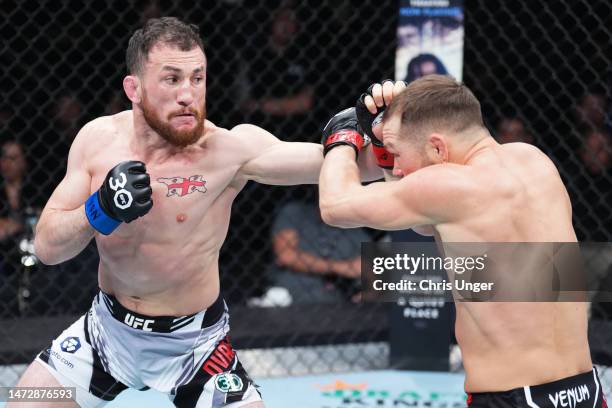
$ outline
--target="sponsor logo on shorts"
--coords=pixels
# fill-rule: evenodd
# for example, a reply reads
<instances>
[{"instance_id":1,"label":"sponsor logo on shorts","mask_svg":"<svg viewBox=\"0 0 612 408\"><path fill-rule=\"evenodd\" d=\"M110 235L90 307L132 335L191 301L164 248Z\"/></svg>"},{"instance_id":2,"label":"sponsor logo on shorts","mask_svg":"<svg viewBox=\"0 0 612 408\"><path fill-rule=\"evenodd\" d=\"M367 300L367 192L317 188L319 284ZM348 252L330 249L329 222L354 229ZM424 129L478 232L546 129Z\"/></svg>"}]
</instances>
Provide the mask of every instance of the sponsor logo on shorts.
<instances>
[{"instance_id":1,"label":"sponsor logo on shorts","mask_svg":"<svg viewBox=\"0 0 612 408\"><path fill-rule=\"evenodd\" d=\"M226 337L224 338L218 344L210 355L205 361L202 366L202 370L212 376L222 373L229 370L235 358L235 353Z\"/></svg>"},{"instance_id":2,"label":"sponsor logo on shorts","mask_svg":"<svg viewBox=\"0 0 612 408\"><path fill-rule=\"evenodd\" d=\"M65 365L72 369L73 367L74 369L74 364L69 361L63 357L57 352L51 349L47 349L48 354L56 359L57 359Z\"/></svg>"},{"instance_id":3,"label":"sponsor logo on shorts","mask_svg":"<svg viewBox=\"0 0 612 408\"><path fill-rule=\"evenodd\" d=\"M231 373L223 373L215 376L215 387L220 391L225 393L242 391L244 385L242 381L238 375Z\"/></svg>"},{"instance_id":4,"label":"sponsor logo on shorts","mask_svg":"<svg viewBox=\"0 0 612 408\"><path fill-rule=\"evenodd\" d=\"M68 337L62 341L60 345L62 351L65 352L73 354L74 353L81 347L80 341L78 337Z\"/></svg>"},{"instance_id":5,"label":"sponsor logo on shorts","mask_svg":"<svg viewBox=\"0 0 612 408\"><path fill-rule=\"evenodd\" d=\"M548 397L553 404L555 408L560 407L564 407L575 408L578 403L589 400L590 398L590 393L587 385L581 385L576 387L570 388L557 392L553 394L549 394Z\"/></svg>"}]
</instances>

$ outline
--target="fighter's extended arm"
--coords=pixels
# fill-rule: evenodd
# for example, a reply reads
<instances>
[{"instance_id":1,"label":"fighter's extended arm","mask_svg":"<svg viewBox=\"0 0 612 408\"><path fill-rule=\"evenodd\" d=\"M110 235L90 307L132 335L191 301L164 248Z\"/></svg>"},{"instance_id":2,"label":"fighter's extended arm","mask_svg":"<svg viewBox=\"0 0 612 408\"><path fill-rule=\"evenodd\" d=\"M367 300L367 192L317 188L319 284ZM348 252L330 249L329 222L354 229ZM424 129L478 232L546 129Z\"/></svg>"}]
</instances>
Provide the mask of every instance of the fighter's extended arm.
<instances>
[{"instance_id":1,"label":"fighter's extended arm","mask_svg":"<svg viewBox=\"0 0 612 408\"><path fill-rule=\"evenodd\" d=\"M314 143L294 142L283 142L267 131L254 125L245 124L233 127L232 132L240 133L251 152L249 156L253 157L243 165L240 172L245 178L265 184L278 185L317 184L319 178L321 166L323 162L322 146ZM370 154L363 154L359 161L359 165L362 170L363 181L381 179L383 174Z\"/></svg>"},{"instance_id":2,"label":"fighter's extended arm","mask_svg":"<svg viewBox=\"0 0 612 408\"><path fill-rule=\"evenodd\" d=\"M421 225L436 225L454 219L458 210L469 197L471 187L452 165L429 166L391 183L380 182L362 186L359 180L359 171L354 162L354 150L346 146L338 146L327 154L322 170L319 184L321 213L324 221L331 225L347 228L365 226L383 230L399 230Z\"/></svg>"},{"instance_id":3,"label":"fighter's extended arm","mask_svg":"<svg viewBox=\"0 0 612 408\"><path fill-rule=\"evenodd\" d=\"M87 143L94 126L87 124L77 135L70 149L66 175L54 191L43 210L36 228L35 245L35 251L38 258L45 264L56 264L72 258L82 251L94 235L94 230L90 225L84 212L84 203L90 193L91 177L83 160Z\"/></svg>"}]
</instances>

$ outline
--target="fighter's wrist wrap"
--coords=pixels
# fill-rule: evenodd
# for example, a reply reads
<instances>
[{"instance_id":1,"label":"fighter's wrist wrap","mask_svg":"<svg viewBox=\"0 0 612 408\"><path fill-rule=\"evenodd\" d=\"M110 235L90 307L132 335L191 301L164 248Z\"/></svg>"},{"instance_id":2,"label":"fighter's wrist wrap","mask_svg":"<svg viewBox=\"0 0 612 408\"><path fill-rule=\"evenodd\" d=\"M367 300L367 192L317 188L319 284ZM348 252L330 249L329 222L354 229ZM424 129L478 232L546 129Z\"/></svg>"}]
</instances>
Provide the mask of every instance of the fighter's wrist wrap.
<instances>
[{"instance_id":1,"label":"fighter's wrist wrap","mask_svg":"<svg viewBox=\"0 0 612 408\"><path fill-rule=\"evenodd\" d=\"M342 129L330 135L325 142L324 147L324 156L333 148L342 145L347 145L353 147L357 156L364 144L364 138L357 130L347 129Z\"/></svg>"},{"instance_id":2,"label":"fighter's wrist wrap","mask_svg":"<svg viewBox=\"0 0 612 408\"><path fill-rule=\"evenodd\" d=\"M98 191L96 191L88 198L85 204L85 212L88 220L92 227L104 235L108 235L114 231L122 222L111 217L105 212L100 204Z\"/></svg>"}]
</instances>

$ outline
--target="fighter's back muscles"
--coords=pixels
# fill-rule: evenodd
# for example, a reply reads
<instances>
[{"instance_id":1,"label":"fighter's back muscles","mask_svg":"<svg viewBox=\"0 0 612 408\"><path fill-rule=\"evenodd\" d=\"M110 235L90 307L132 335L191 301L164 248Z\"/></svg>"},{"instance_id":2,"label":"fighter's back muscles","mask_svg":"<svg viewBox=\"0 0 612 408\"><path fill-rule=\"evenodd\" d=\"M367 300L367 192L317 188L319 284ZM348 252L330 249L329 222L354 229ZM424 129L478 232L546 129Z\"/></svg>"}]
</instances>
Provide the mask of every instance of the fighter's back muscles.
<instances>
[{"instance_id":1,"label":"fighter's back muscles","mask_svg":"<svg viewBox=\"0 0 612 408\"><path fill-rule=\"evenodd\" d=\"M355 182L359 172L353 162L329 159L324 162L324 168L333 166L333 171L323 171L320 185L321 197L320 207L323 219L328 224L345 228L363 226L385 230L398 230L423 225L434 225L451 221L460 215L465 218L467 209L475 205L478 187L465 176L458 166L450 164L429 166L393 182L372 183L364 187ZM331 150L328 155L352 153L351 149L341 147Z\"/></svg>"},{"instance_id":2,"label":"fighter's back muscles","mask_svg":"<svg viewBox=\"0 0 612 408\"><path fill-rule=\"evenodd\" d=\"M44 208L37 226L35 244L36 254L41 261L46 264L56 264L72 258L82 251L94 235L94 231L87 220L83 206L90 193L91 177L87 169L86 160L87 150L92 148L92 143L96 138L102 119L97 119L85 125L77 135L70 149L66 175L54 191Z\"/></svg>"}]
</instances>

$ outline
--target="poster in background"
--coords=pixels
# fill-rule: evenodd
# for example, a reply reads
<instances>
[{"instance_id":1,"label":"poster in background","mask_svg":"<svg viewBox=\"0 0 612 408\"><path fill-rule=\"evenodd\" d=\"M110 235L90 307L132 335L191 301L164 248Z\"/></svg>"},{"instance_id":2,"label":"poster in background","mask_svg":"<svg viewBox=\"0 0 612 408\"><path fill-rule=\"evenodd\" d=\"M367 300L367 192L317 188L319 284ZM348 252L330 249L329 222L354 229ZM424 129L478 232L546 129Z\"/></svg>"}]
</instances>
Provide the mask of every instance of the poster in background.
<instances>
[{"instance_id":1,"label":"poster in background","mask_svg":"<svg viewBox=\"0 0 612 408\"><path fill-rule=\"evenodd\" d=\"M409 82L427 74L449 74L462 81L463 59L464 27L463 0L400 0L397 41L395 79ZM400 369L447 371L450 367L449 352L451 340L454 336L453 329L454 309L452 304L442 300L424 302L418 298L407 296L404 300L391 308L389 317L390 327L390 363L392 367ZM396 231L391 233L392 241L399 242L431 241L430 237L423 237L412 231Z\"/></svg>"},{"instance_id":2,"label":"poster in background","mask_svg":"<svg viewBox=\"0 0 612 408\"><path fill-rule=\"evenodd\" d=\"M459 80L462 80L463 59L464 25L463 0L400 0L399 21L397 33L397 41L395 79L410 82L419 77L432 73L449 74Z\"/></svg>"}]
</instances>

